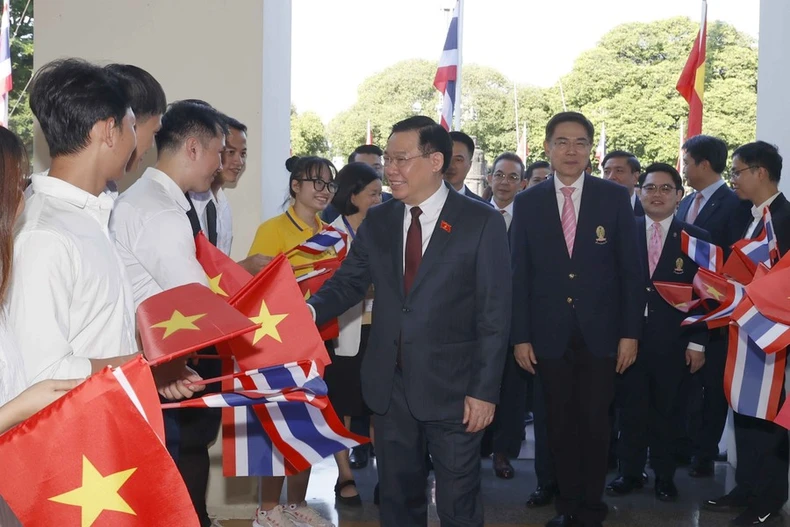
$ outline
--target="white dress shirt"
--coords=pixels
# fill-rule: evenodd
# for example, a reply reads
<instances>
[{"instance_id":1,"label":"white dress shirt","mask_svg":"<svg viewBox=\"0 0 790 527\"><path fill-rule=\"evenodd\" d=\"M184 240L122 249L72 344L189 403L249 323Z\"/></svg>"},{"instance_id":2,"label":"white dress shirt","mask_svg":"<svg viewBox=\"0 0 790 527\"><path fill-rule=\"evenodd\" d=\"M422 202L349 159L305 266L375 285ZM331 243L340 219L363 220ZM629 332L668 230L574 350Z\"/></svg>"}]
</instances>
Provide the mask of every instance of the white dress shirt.
<instances>
[{"instance_id":1,"label":"white dress shirt","mask_svg":"<svg viewBox=\"0 0 790 527\"><path fill-rule=\"evenodd\" d=\"M504 211L502 215L505 221L508 230L510 226L513 218L513 211L514 201L511 201L508 205L501 209L492 197L490 203L495 210L500 211Z\"/></svg>"},{"instance_id":2,"label":"white dress shirt","mask_svg":"<svg viewBox=\"0 0 790 527\"><path fill-rule=\"evenodd\" d=\"M339 335L336 341L335 355L345 357L352 357L358 355L361 338L362 321L365 310L365 299L360 303L338 316ZM331 226L339 231L348 235L346 242L349 251L353 240L349 233L341 215L332 222Z\"/></svg>"},{"instance_id":3,"label":"white dress shirt","mask_svg":"<svg viewBox=\"0 0 790 527\"><path fill-rule=\"evenodd\" d=\"M698 192L691 194L691 204L687 212L687 218L691 211L694 207L694 199L696 199L697 194L702 194L702 198L700 203L699 212L701 212L711 197L721 186L725 184L723 178L718 180L702 190Z\"/></svg>"},{"instance_id":4,"label":"white dress shirt","mask_svg":"<svg viewBox=\"0 0 790 527\"><path fill-rule=\"evenodd\" d=\"M172 179L158 169L148 168L139 180L118 198L110 225L118 251L130 277L133 291L135 308L148 298L165 290L191 283L208 284L204 270L197 260L194 239L191 226L186 214L190 207L184 193Z\"/></svg>"},{"instance_id":5,"label":"white dress shirt","mask_svg":"<svg viewBox=\"0 0 790 527\"><path fill-rule=\"evenodd\" d=\"M449 191L447 185L442 184L439 189L422 203L418 205L422 212L419 218L422 236L422 254L424 255L429 243L439 217L447 198ZM406 243L408 232L412 220L411 209L414 207L406 205L404 209L403 236L403 268L405 273L405 259Z\"/></svg>"},{"instance_id":6,"label":"white dress shirt","mask_svg":"<svg viewBox=\"0 0 790 527\"><path fill-rule=\"evenodd\" d=\"M763 212L765 208L770 206L773 202L773 201L782 193L778 192L772 196L758 207L752 206L751 211L753 219L745 234L744 238L752 238L757 227L763 216Z\"/></svg>"},{"instance_id":7,"label":"white dress shirt","mask_svg":"<svg viewBox=\"0 0 790 527\"><path fill-rule=\"evenodd\" d=\"M636 192L633 192L633 193L630 198L631 205L632 209L635 209L635 206L637 198Z\"/></svg>"},{"instance_id":8,"label":"white dress shirt","mask_svg":"<svg viewBox=\"0 0 790 527\"><path fill-rule=\"evenodd\" d=\"M232 216L229 202L222 188L219 188L216 195L210 190L203 193L189 193L196 210L203 232L208 236L207 207L209 201L213 201L217 212L216 224L217 234L217 248L230 257L233 235Z\"/></svg>"},{"instance_id":9,"label":"white dress shirt","mask_svg":"<svg viewBox=\"0 0 790 527\"><path fill-rule=\"evenodd\" d=\"M0 406L2 406L21 393L26 387L26 379L23 360L15 340L11 333L6 326L8 314L0 307ZM1 521L0 525L5 525Z\"/></svg>"},{"instance_id":10,"label":"white dress shirt","mask_svg":"<svg viewBox=\"0 0 790 527\"><path fill-rule=\"evenodd\" d=\"M576 220L578 221L585 174L583 172L580 177L570 186L577 189L572 193L571 197L574 207ZM560 219L562 216L562 211L565 201L564 195L562 193L561 188L566 187L557 176L553 178Z\"/></svg>"},{"instance_id":11,"label":"white dress shirt","mask_svg":"<svg viewBox=\"0 0 790 527\"><path fill-rule=\"evenodd\" d=\"M105 359L136 353L134 310L128 277L116 251L108 229L108 224L114 201L104 192L97 197L57 178L44 176L34 176L32 182L34 190L21 219L14 249L14 267L8 301L9 323L23 357L28 384L50 378L65 379L86 377L91 374L90 359Z\"/></svg>"}]
</instances>

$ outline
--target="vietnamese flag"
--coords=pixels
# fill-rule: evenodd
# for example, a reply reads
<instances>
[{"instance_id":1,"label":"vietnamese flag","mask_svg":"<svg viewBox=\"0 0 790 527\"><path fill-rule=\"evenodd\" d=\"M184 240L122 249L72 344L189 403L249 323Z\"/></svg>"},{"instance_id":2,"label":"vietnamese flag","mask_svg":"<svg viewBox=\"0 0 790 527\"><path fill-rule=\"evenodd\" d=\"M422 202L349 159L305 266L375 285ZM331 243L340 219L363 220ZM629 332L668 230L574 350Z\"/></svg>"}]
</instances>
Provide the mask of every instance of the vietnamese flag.
<instances>
[{"instance_id":1,"label":"vietnamese flag","mask_svg":"<svg viewBox=\"0 0 790 527\"><path fill-rule=\"evenodd\" d=\"M210 289L216 294L227 300L234 295L248 282L252 279L252 275L242 267L209 242L202 232L195 237L196 255L198 261L205 271Z\"/></svg>"},{"instance_id":2,"label":"vietnamese flag","mask_svg":"<svg viewBox=\"0 0 790 527\"><path fill-rule=\"evenodd\" d=\"M149 298L140 304L137 311L137 323L143 346L144 353L150 364L154 365L171 360L254 330L259 327L202 284L192 283L165 291Z\"/></svg>"},{"instance_id":3,"label":"vietnamese flag","mask_svg":"<svg viewBox=\"0 0 790 527\"><path fill-rule=\"evenodd\" d=\"M120 527L145 526L149 527L198 526L199 522L184 483L162 440L151 426L151 420L162 421L155 385L149 367L139 356L120 368L104 370L90 377L78 387L15 428L0 436L0 457L3 461L3 476L0 480L0 492L23 525L53 525L91 527L107 526Z\"/></svg>"},{"instance_id":4,"label":"vietnamese flag","mask_svg":"<svg viewBox=\"0 0 790 527\"><path fill-rule=\"evenodd\" d=\"M790 269L783 268L778 270L770 270L766 275L756 279L746 287L747 294L760 314L775 322L790 326Z\"/></svg>"},{"instance_id":5,"label":"vietnamese flag","mask_svg":"<svg viewBox=\"0 0 790 527\"><path fill-rule=\"evenodd\" d=\"M671 282L654 281L653 284L656 290L662 298L664 300L673 307L685 313L687 313L699 304L699 300L692 301L693 290L691 285Z\"/></svg>"},{"instance_id":6,"label":"vietnamese flag","mask_svg":"<svg viewBox=\"0 0 790 527\"><path fill-rule=\"evenodd\" d=\"M329 260L318 261L313 266L315 270L296 279L297 280L305 301L320 289L327 280L333 276L335 271L340 267L342 260L338 258L327 259ZM323 340L331 340L339 337L339 327L337 319L333 319L318 328L321 336Z\"/></svg>"},{"instance_id":7,"label":"vietnamese flag","mask_svg":"<svg viewBox=\"0 0 790 527\"><path fill-rule=\"evenodd\" d=\"M703 102L705 75L707 24L707 0L702 0L702 18L699 30L688 58L676 86L677 90L689 104L689 113L687 137L691 137L702 134Z\"/></svg>"},{"instance_id":8,"label":"vietnamese flag","mask_svg":"<svg viewBox=\"0 0 790 527\"><path fill-rule=\"evenodd\" d=\"M260 327L256 331L231 339L222 345L220 350L233 354L242 370L250 370L304 360L315 360L319 365L319 370L330 362L329 357L286 257L280 254L229 300L230 304Z\"/></svg>"},{"instance_id":9,"label":"vietnamese flag","mask_svg":"<svg viewBox=\"0 0 790 527\"><path fill-rule=\"evenodd\" d=\"M755 276L757 265L743 252L742 248L753 240L745 239L737 241L732 247L732 251L726 261L721 271L725 275L744 285L751 283Z\"/></svg>"}]
</instances>

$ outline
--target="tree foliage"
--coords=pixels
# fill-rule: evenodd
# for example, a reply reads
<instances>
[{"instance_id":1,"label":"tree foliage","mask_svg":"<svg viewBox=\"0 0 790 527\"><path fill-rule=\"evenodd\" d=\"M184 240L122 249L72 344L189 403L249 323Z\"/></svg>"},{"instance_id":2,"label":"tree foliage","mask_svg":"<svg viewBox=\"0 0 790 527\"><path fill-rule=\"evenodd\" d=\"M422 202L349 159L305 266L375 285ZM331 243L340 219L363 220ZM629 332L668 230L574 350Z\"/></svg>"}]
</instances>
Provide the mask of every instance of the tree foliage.
<instances>
[{"instance_id":1,"label":"tree foliage","mask_svg":"<svg viewBox=\"0 0 790 527\"><path fill-rule=\"evenodd\" d=\"M328 152L328 147L325 127L319 116L313 112L297 113L295 108L291 106L291 149L293 154L303 156L309 155L326 156Z\"/></svg>"},{"instance_id":2,"label":"tree foliage","mask_svg":"<svg viewBox=\"0 0 790 527\"><path fill-rule=\"evenodd\" d=\"M680 123L687 119L688 107L675 88L698 29L698 23L680 17L649 23L630 23L619 26L604 35L596 47L581 53L562 82L567 109L583 112L598 129L606 123L608 150L619 148L631 151L644 162L661 161L675 163L678 153ZM344 156L365 140L367 120L371 121L374 143L383 144L393 123L418 112L438 119L441 97L432 85L437 63L423 60L408 60L396 64L366 79L359 87L357 100L352 107L336 116L328 125L328 136L332 154ZM757 49L754 39L739 32L728 23L709 23L703 133L720 136L733 148L754 139L756 124ZM462 129L474 137L489 159L501 152L516 149L514 83L493 68L468 63L463 69L462 106ZM522 85L516 87L519 109L519 125L528 124L531 162L542 158L545 124L551 116L564 108L558 84L547 88Z\"/></svg>"},{"instance_id":3,"label":"tree foliage","mask_svg":"<svg viewBox=\"0 0 790 527\"><path fill-rule=\"evenodd\" d=\"M30 0L10 0L11 52L13 87L8 99L9 103L9 114L13 109L14 113L10 116L9 129L16 133L23 141L31 159L33 150L33 117L29 107L26 88L32 74L33 66L33 51L34 41L33 26L34 2Z\"/></svg>"}]
</instances>

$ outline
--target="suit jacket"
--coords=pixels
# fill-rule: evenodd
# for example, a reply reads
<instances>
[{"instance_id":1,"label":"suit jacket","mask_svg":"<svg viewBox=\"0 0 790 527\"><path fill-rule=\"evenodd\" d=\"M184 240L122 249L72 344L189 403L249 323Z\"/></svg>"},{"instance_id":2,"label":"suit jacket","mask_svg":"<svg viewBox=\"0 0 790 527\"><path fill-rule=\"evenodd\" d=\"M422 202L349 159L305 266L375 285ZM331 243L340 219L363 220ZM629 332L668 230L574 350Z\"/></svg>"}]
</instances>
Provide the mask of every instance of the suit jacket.
<instances>
[{"instance_id":1,"label":"suit jacket","mask_svg":"<svg viewBox=\"0 0 790 527\"><path fill-rule=\"evenodd\" d=\"M370 409L379 414L386 413L390 403L397 355L400 346L403 381L406 397L414 417L420 420L457 420L463 417L465 396L497 403L504 364L510 320L511 288L506 229L501 215L489 206L466 198L450 189L409 294L404 293L403 273L405 204L395 199L371 209L359 229L349 254L337 272L308 302L316 310L316 321L319 325L337 316L362 300L370 284L375 288L371 332L361 371L363 397Z\"/></svg>"},{"instance_id":2,"label":"suit jacket","mask_svg":"<svg viewBox=\"0 0 790 527\"><path fill-rule=\"evenodd\" d=\"M732 244L742 237L744 231L751 221L750 206L740 200L732 190L725 185L718 188L702 208L693 224L709 232L712 242L722 248L725 258L730 254ZM685 222L697 192L695 192L681 200L676 217Z\"/></svg>"},{"instance_id":3,"label":"suit jacket","mask_svg":"<svg viewBox=\"0 0 790 527\"><path fill-rule=\"evenodd\" d=\"M645 216L645 213L639 197L637 195L634 205L633 209L635 217L641 217Z\"/></svg>"},{"instance_id":4,"label":"suit jacket","mask_svg":"<svg viewBox=\"0 0 790 527\"><path fill-rule=\"evenodd\" d=\"M681 231L686 230L691 236L710 242L710 235L704 230L676 219L672 221L663 249L652 278L649 273L648 258L648 243L646 229L647 218L643 216L636 219L643 277L647 296L647 305L648 315L644 326L640 349L652 353L684 352L689 342L707 346L709 332L704 324L685 327L681 327L681 323L688 315L672 306L662 298L653 285L655 281L691 284L699 267L681 250Z\"/></svg>"},{"instance_id":5,"label":"suit jacket","mask_svg":"<svg viewBox=\"0 0 790 527\"><path fill-rule=\"evenodd\" d=\"M490 203L470 190L465 184L464 187L463 194L468 197L475 200L479 201L488 205L491 206Z\"/></svg>"},{"instance_id":6,"label":"suit jacket","mask_svg":"<svg viewBox=\"0 0 790 527\"><path fill-rule=\"evenodd\" d=\"M780 255L783 255L790 250L790 204L782 192L771 204L769 208ZM751 237L756 238L762 233L764 226L761 219ZM745 230L749 228L750 223L748 223L745 228L742 236L745 237Z\"/></svg>"},{"instance_id":7,"label":"suit jacket","mask_svg":"<svg viewBox=\"0 0 790 527\"><path fill-rule=\"evenodd\" d=\"M590 353L600 357L615 356L620 338L639 338L645 304L645 290L639 265L634 265L634 256L638 252L635 218L626 189L614 183L585 174L572 258L568 256L552 178L517 195L514 206L514 216L511 226L511 243L514 291L511 339L512 344L531 343L538 357L559 358L565 353L575 316Z\"/></svg>"}]
</instances>

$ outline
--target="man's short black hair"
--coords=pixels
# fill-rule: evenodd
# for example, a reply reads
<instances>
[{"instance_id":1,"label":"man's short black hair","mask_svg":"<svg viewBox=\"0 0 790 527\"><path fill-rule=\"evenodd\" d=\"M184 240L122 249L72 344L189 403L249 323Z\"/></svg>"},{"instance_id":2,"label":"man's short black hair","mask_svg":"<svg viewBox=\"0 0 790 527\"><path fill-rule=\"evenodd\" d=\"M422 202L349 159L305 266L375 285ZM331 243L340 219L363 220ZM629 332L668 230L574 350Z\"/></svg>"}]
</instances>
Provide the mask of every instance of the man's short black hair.
<instances>
[{"instance_id":1,"label":"man's short black hair","mask_svg":"<svg viewBox=\"0 0 790 527\"><path fill-rule=\"evenodd\" d=\"M584 115L578 112L562 112L553 116L546 125L546 135L545 137L547 141L551 140L556 129L560 124L570 122L579 124L584 127L590 142L592 142L594 135L594 126Z\"/></svg>"},{"instance_id":2,"label":"man's short black hair","mask_svg":"<svg viewBox=\"0 0 790 527\"><path fill-rule=\"evenodd\" d=\"M537 161L531 164L526 168L525 174L525 178L528 182L532 178L534 170L543 168L550 169L551 167L550 163L540 160L542 161Z\"/></svg>"},{"instance_id":3,"label":"man's short black hair","mask_svg":"<svg viewBox=\"0 0 790 527\"><path fill-rule=\"evenodd\" d=\"M424 154L429 154L435 152L441 153L443 156L442 174L445 173L450 164L452 153L452 141L449 134L444 128L429 117L425 116L413 116L394 124L390 135L403 132L414 131L418 132L419 138L419 149Z\"/></svg>"},{"instance_id":4,"label":"man's short black hair","mask_svg":"<svg viewBox=\"0 0 790 527\"><path fill-rule=\"evenodd\" d=\"M131 104L129 97L118 78L103 68L79 59L70 58L52 61L38 70L33 77L31 83L29 104L32 112L38 120L47 142L51 157L76 154L89 145L91 129L98 122L113 119L117 127L122 127L122 122Z\"/></svg>"},{"instance_id":5,"label":"man's short black hair","mask_svg":"<svg viewBox=\"0 0 790 527\"><path fill-rule=\"evenodd\" d=\"M214 138L227 133L225 116L210 106L187 101L178 101L169 105L162 118L162 127L156 135L156 145L159 153L169 150L177 150L190 137L198 137L204 145Z\"/></svg>"},{"instance_id":6,"label":"man's short black hair","mask_svg":"<svg viewBox=\"0 0 790 527\"><path fill-rule=\"evenodd\" d=\"M225 115L227 128L237 130L246 134L247 132L247 126L236 119L232 117Z\"/></svg>"},{"instance_id":7,"label":"man's short black hair","mask_svg":"<svg viewBox=\"0 0 790 527\"><path fill-rule=\"evenodd\" d=\"M761 140L756 142L748 143L743 145L734 151L733 157L737 156L741 162L751 167L759 167L763 168L768 172L770 181L779 183L781 175L783 159L779 152L777 147Z\"/></svg>"},{"instance_id":8,"label":"man's short black hair","mask_svg":"<svg viewBox=\"0 0 790 527\"><path fill-rule=\"evenodd\" d=\"M167 106L166 95L160 83L148 72L134 65L120 64L111 64L104 67L105 69L119 78L122 85L126 91L131 103L131 107L138 121L163 114Z\"/></svg>"},{"instance_id":9,"label":"man's short black hair","mask_svg":"<svg viewBox=\"0 0 790 527\"><path fill-rule=\"evenodd\" d=\"M653 163L649 165L639 177L638 181L641 188L648 174L658 172L668 173L672 178L674 186L678 190L683 190L683 184L682 179L675 167L665 163Z\"/></svg>"},{"instance_id":10,"label":"man's short black hair","mask_svg":"<svg viewBox=\"0 0 790 527\"><path fill-rule=\"evenodd\" d=\"M630 169L632 173L636 172L637 173L641 172L641 166L638 160L632 153L622 150L613 150L605 155L601 163L600 167L605 167L608 160L615 158L625 158Z\"/></svg>"},{"instance_id":11,"label":"man's short black hair","mask_svg":"<svg viewBox=\"0 0 790 527\"><path fill-rule=\"evenodd\" d=\"M369 165L359 162L353 162L344 166L337 174L335 181L338 185L338 189L332 200L332 204L342 216L350 216L360 211L351 201L352 196L357 195L361 192L371 183L376 180L382 180L378 172Z\"/></svg>"},{"instance_id":12,"label":"man's short black hair","mask_svg":"<svg viewBox=\"0 0 790 527\"><path fill-rule=\"evenodd\" d=\"M347 163L354 163L356 155L361 154L366 155L375 155L379 157L383 156L383 152L379 146L373 145L369 145L361 145L354 149L354 150L348 157Z\"/></svg>"},{"instance_id":13,"label":"man's short black hair","mask_svg":"<svg viewBox=\"0 0 790 527\"><path fill-rule=\"evenodd\" d=\"M491 166L492 171L494 170L497 164L501 161L505 160L510 161L516 163L520 166L520 174L523 181L524 177L525 168L524 163L520 157L516 154L511 152L506 152L499 155Z\"/></svg>"},{"instance_id":14,"label":"man's short black hair","mask_svg":"<svg viewBox=\"0 0 790 527\"><path fill-rule=\"evenodd\" d=\"M459 142L465 145L469 153L470 160L474 154L475 148L475 144L473 139L468 135L463 132L459 131L453 131L449 133L449 134L453 142Z\"/></svg>"},{"instance_id":15,"label":"man's short black hair","mask_svg":"<svg viewBox=\"0 0 790 527\"><path fill-rule=\"evenodd\" d=\"M719 138L705 135L698 135L688 139L683 145L683 150L687 152L697 165L703 161L707 160L714 172L720 174L725 171L728 154L728 149L726 143Z\"/></svg>"}]
</instances>

